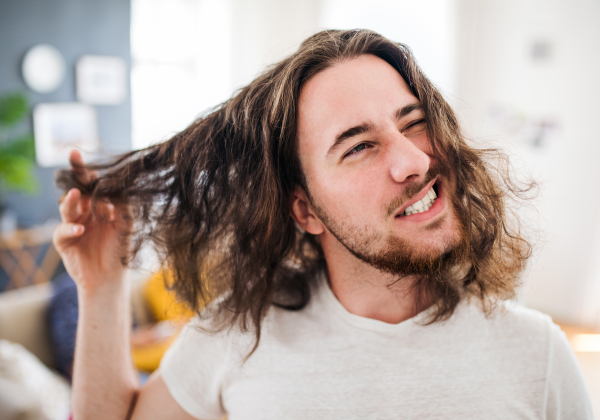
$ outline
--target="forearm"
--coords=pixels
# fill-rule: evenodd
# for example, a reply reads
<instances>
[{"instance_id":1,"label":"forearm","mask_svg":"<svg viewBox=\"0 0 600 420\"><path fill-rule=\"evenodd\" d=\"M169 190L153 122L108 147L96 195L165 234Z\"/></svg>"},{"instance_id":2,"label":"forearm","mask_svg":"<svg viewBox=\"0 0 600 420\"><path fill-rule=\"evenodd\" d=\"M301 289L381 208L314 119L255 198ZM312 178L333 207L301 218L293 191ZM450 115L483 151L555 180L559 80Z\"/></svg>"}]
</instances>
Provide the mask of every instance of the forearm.
<instances>
[{"instance_id":1,"label":"forearm","mask_svg":"<svg viewBox=\"0 0 600 420\"><path fill-rule=\"evenodd\" d=\"M73 375L73 411L75 420L92 420L97 419L108 420L125 419L139 387L137 377L131 361L130 342L131 317L130 313L130 290L126 281L111 283L103 283L92 291L79 288L78 292L79 302L79 315Z\"/></svg>"}]
</instances>

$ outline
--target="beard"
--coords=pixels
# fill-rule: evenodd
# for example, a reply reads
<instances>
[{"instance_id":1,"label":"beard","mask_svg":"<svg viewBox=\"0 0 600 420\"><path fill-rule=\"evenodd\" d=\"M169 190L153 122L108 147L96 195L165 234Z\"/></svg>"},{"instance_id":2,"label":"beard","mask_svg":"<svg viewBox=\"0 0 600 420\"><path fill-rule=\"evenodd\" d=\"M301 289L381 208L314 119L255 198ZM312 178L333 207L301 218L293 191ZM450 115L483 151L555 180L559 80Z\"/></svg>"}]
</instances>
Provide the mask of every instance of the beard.
<instances>
[{"instance_id":1,"label":"beard","mask_svg":"<svg viewBox=\"0 0 600 420\"><path fill-rule=\"evenodd\" d=\"M400 279L407 276L414 276L420 280L439 281L448 281L453 270L468 261L469 246L464 221L457 210L458 207L453 195L447 195L454 214L457 220L458 229L446 233L440 240L442 246L434 250L420 249L405 238L394 236L387 236L367 226L357 226L339 222L333 217L309 195L309 199L316 214L325 226L340 243L352 254L360 260L379 270L396 276ZM398 197L388 206L387 211L388 217L396 209L423 189L440 172L433 167L427 174L423 182L408 187L402 196ZM430 224L426 229L432 231L442 229L445 221L441 219Z\"/></svg>"}]
</instances>

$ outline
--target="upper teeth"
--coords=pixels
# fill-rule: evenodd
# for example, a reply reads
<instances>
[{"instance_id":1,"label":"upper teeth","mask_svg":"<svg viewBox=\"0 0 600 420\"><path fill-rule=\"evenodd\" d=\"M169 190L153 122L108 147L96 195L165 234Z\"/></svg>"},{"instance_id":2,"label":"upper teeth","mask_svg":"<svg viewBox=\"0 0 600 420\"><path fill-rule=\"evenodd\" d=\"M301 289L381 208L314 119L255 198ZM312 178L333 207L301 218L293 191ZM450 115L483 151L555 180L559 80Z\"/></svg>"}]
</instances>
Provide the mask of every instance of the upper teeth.
<instances>
[{"instance_id":1,"label":"upper teeth","mask_svg":"<svg viewBox=\"0 0 600 420\"><path fill-rule=\"evenodd\" d=\"M437 197L436 193L432 187L422 199L415 203L407 207L402 215L410 215L424 212L429 210L435 201Z\"/></svg>"}]
</instances>

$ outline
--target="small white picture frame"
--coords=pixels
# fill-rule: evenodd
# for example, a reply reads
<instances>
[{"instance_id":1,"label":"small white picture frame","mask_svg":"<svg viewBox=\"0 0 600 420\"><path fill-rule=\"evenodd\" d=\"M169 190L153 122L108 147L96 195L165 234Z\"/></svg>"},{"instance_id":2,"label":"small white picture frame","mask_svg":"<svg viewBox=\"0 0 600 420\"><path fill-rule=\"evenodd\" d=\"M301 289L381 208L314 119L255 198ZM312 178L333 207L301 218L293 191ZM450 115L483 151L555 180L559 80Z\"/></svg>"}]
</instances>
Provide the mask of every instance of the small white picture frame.
<instances>
[{"instance_id":1,"label":"small white picture frame","mask_svg":"<svg viewBox=\"0 0 600 420\"><path fill-rule=\"evenodd\" d=\"M88 105L77 103L40 103L33 109L33 119L36 157L37 162L40 167L53 167L69 165L69 154L72 149L77 149L81 151L83 156L89 160L99 152L99 144L96 112L94 108Z\"/></svg>"},{"instance_id":2,"label":"small white picture frame","mask_svg":"<svg viewBox=\"0 0 600 420\"><path fill-rule=\"evenodd\" d=\"M77 97L80 102L97 105L117 105L123 102L127 96L127 66L125 60L119 57L113 56L106 56L84 55L78 59L76 66L76 87Z\"/></svg>"}]
</instances>

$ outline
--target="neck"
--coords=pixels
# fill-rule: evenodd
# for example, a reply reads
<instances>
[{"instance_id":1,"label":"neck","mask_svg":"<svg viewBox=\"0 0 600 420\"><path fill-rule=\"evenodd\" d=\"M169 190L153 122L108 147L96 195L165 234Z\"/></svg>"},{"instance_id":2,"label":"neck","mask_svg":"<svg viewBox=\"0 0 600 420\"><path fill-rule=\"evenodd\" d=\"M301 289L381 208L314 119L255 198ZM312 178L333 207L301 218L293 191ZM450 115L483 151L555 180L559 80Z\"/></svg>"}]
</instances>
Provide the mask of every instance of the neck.
<instances>
[{"instance_id":1,"label":"neck","mask_svg":"<svg viewBox=\"0 0 600 420\"><path fill-rule=\"evenodd\" d=\"M334 239L333 241L323 240L321 242L327 263L328 276L331 289L336 297L346 310L352 314L393 324L402 322L415 316L428 306L417 305L416 294L412 287L416 279L410 276L403 277L398 281L399 276L383 272L360 260L348 251L344 246Z\"/></svg>"}]
</instances>

